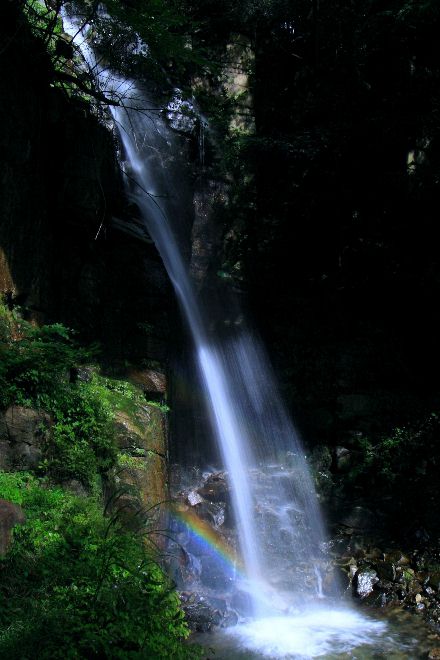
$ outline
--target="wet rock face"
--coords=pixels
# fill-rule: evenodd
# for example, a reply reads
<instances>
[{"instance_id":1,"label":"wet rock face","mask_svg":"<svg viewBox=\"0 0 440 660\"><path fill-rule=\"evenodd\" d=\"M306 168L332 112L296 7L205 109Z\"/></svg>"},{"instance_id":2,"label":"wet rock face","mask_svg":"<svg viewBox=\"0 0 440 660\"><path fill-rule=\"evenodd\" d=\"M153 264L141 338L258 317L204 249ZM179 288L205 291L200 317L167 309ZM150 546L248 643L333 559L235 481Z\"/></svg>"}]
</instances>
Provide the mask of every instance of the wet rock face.
<instances>
[{"instance_id":1,"label":"wet rock face","mask_svg":"<svg viewBox=\"0 0 440 660\"><path fill-rule=\"evenodd\" d=\"M137 406L131 411L116 411L114 425L117 444L120 450L118 464L112 477L110 489L116 496L114 504L128 526L139 527L147 518L150 524L157 524L162 517L162 509L160 505L168 499L166 455L167 451L166 426L164 416L159 408L147 404Z\"/></svg>"},{"instance_id":2,"label":"wet rock face","mask_svg":"<svg viewBox=\"0 0 440 660\"><path fill-rule=\"evenodd\" d=\"M339 566L329 567L324 573L322 588L324 596L329 597L334 597L338 598L343 597L350 587L351 576Z\"/></svg>"},{"instance_id":3,"label":"wet rock face","mask_svg":"<svg viewBox=\"0 0 440 660\"><path fill-rule=\"evenodd\" d=\"M422 549L403 551L399 548L381 549L376 539L345 528L336 539L329 542L329 552L334 556L335 570L339 571L339 584L351 585L353 596L361 601L363 605L376 608L395 608L399 606L424 618L436 633L440 633L440 551L438 546L433 545ZM336 595L331 593L331 573L324 578L323 586L325 595Z\"/></svg>"},{"instance_id":4,"label":"wet rock face","mask_svg":"<svg viewBox=\"0 0 440 660\"><path fill-rule=\"evenodd\" d=\"M219 248L219 243L222 231L220 223L216 222L216 209L221 207L227 202L227 192L225 186L214 180L207 182L203 180L199 185L200 189L195 191L194 200L194 208L195 212L191 238L191 253L190 274L197 287L202 287L214 265L215 258Z\"/></svg>"},{"instance_id":5,"label":"wet rock face","mask_svg":"<svg viewBox=\"0 0 440 660\"><path fill-rule=\"evenodd\" d=\"M51 418L47 413L20 406L10 406L4 414L0 413L0 469L31 469L37 467L42 457L42 444L50 430Z\"/></svg>"},{"instance_id":6,"label":"wet rock face","mask_svg":"<svg viewBox=\"0 0 440 660\"><path fill-rule=\"evenodd\" d=\"M225 584L225 573L223 567L219 564L218 559L215 555L211 556L209 554L202 556L201 561L202 568L200 577L203 585L210 588L215 591L223 589Z\"/></svg>"},{"instance_id":7,"label":"wet rock face","mask_svg":"<svg viewBox=\"0 0 440 660\"><path fill-rule=\"evenodd\" d=\"M193 593L189 593L182 592L181 597L182 607L185 613L187 622L191 630L195 632L207 632L220 625L232 625L238 621L233 615L227 612L227 606L225 601L219 598L209 602L202 596Z\"/></svg>"},{"instance_id":8,"label":"wet rock face","mask_svg":"<svg viewBox=\"0 0 440 660\"><path fill-rule=\"evenodd\" d=\"M211 475L197 491L199 495L211 502L225 502L229 500L229 487L227 483L225 473L216 473Z\"/></svg>"},{"instance_id":9,"label":"wet rock face","mask_svg":"<svg viewBox=\"0 0 440 660\"><path fill-rule=\"evenodd\" d=\"M363 532L377 528L378 524L377 518L371 510L364 506L352 506L341 518L341 522L348 528L352 528L358 531Z\"/></svg>"},{"instance_id":10,"label":"wet rock face","mask_svg":"<svg viewBox=\"0 0 440 660\"><path fill-rule=\"evenodd\" d=\"M56 320L80 332L85 342L101 341L106 354L136 361L146 358L161 361L167 356L168 316L172 308L172 291L167 274L154 246L146 244L130 233L113 135L82 102L74 102L51 85L53 75L45 47L26 29L18 10L8 22L0 21L0 41L8 45L8 57L0 61L0 71L3 81L0 106L2 175L0 181L0 294L9 294L14 304L21 305L24 318L41 323ZM58 41L59 47L69 48L68 42ZM113 221L115 215L123 218L117 226Z\"/></svg>"},{"instance_id":11,"label":"wet rock face","mask_svg":"<svg viewBox=\"0 0 440 660\"><path fill-rule=\"evenodd\" d=\"M230 513L229 490L225 473L219 472L201 474L200 470L176 466L171 472L172 492L174 503L174 513L170 520L170 542L167 550L169 571L178 588L182 590L183 605L191 629L201 632L205 632L219 626L236 624L238 618L236 608L230 601L235 589L236 563L238 559L236 552L237 540L235 530L231 527L232 518Z\"/></svg>"},{"instance_id":12,"label":"wet rock face","mask_svg":"<svg viewBox=\"0 0 440 660\"><path fill-rule=\"evenodd\" d=\"M178 588L187 593L191 591L194 597L203 596L203 603L218 609L214 602L220 593L226 604L226 612L221 621L214 625L223 625L226 620L230 626L239 617L248 617L252 609L252 600L243 581L243 571L239 555L237 533L234 517L231 511L231 493L225 472L201 473L198 469L176 466L171 475L174 508L170 523L170 544L167 549L170 573ZM315 599L317 594L333 597L343 596L348 587L348 579L340 567L333 567L327 557L311 558L304 553L298 562L298 538L309 532L303 523L304 513L289 501L280 506L279 499L264 494L266 482L281 481L288 487L294 477L290 470L273 465L267 470L253 469L250 478L264 483L261 493L257 493L255 504L256 521L264 536L269 558L265 566L265 578L270 586L268 596L275 610L281 612L287 612L294 599L306 600ZM281 543L283 554L278 551Z\"/></svg>"}]
</instances>

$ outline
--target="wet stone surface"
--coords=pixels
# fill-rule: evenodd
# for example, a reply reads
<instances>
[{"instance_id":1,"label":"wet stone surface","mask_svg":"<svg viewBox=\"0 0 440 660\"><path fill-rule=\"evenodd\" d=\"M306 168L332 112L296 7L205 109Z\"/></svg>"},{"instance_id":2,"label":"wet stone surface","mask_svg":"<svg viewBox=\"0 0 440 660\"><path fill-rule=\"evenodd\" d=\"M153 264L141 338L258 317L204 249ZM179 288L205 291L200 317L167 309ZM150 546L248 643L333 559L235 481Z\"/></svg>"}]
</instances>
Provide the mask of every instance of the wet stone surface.
<instances>
[{"instance_id":1,"label":"wet stone surface","mask_svg":"<svg viewBox=\"0 0 440 660\"><path fill-rule=\"evenodd\" d=\"M356 593L360 598L364 598L370 594L373 590L375 585L379 580L376 571L372 569L367 568L365 569L361 569L355 574L354 585Z\"/></svg>"},{"instance_id":2,"label":"wet stone surface","mask_svg":"<svg viewBox=\"0 0 440 660\"><path fill-rule=\"evenodd\" d=\"M390 632L385 641L377 639L373 645L361 634L352 651L344 651L336 644L331 652L319 652L319 657L337 660L344 658L371 659L436 658L440 645L440 556L433 547L417 551L388 546L376 538L369 538L370 512L359 506L323 550L323 554L311 561L305 553L302 559L301 534L307 533L303 512L299 505L281 504L272 496L269 486L271 478L291 489L295 470L294 466L283 471L275 466L256 471L250 477L258 481L266 495L255 503L256 523L266 530L267 555L277 557L265 576L273 587L273 606L278 618L295 616L320 602L335 609L357 603L361 616L374 621L385 620ZM240 658L304 658L304 654L269 654L242 647L222 632L245 626L251 609L249 595L240 580L238 563L231 560L238 545L232 522L230 494L225 474L221 472L205 473L193 469L184 474L180 467L179 479L174 478L174 495L180 519L190 516L190 526L175 521L173 530L176 546L169 562L170 572L181 592L182 602L191 629L201 643L215 649L215 655L205 655L218 660ZM352 632L343 629L329 637L334 641L338 636L351 638ZM224 552L224 563L219 562L219 554L213 547ZM292 562L292 547L297 552L297 560ZM202 536L210 535L210 543L204 542ZM279 545L285 546L285 554L279 552ZM317 635L327 624L325 619ZM318 591L325 599L317 599Z\"/></svg>"},{"instance_id":3,"label":"wet stone surface","mask_svg":"<svg viewBox=\"0 0 440 660\"><path fill-rule=\"evenodd\" d=\"M438 545L434 542L415 549L389 548L384 542L383 546L378 538L372 538L352 528L342 527L329 544L329 553L333 556L335 564L340 567L340 581L349 593L364 606L368 608L379 608L386 611L398 607L414 615L421 625L425 621L435 634L440 633L440 554Z\"/></svg>"}]
</instances>

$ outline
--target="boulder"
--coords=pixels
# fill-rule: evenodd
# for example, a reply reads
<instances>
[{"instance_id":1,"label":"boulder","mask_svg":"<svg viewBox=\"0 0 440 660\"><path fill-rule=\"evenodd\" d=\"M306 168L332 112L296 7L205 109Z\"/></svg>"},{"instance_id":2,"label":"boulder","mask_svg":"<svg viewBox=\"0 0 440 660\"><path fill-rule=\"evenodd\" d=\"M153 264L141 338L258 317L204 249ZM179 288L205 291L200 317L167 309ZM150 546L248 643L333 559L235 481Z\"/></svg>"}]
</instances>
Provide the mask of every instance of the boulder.
<instances>
[{"instance_id":1,"label":"boulder","mask_svg":"<svg viewBox=\"0 0 440 660\"><path fill-rule=\"evenodd\" d=\"M213 627L217 626L221 623L224 613L211 606L202 596L192 594L187 598L182 598L182 608L185 613L187 622L190 629L195 632L209 632Z\"/></svg>"},{"instance_id":2,"label":"boulder","mask_svg":"<svg viewBox=\"0 0 440 660\"><path fill-rule=\"evenodd\" d=\"M375 567L381 581L388 581L392 582L396 580L396 569L395 565L391 562L387 561L381 562L375 562Z\"/></svg>"},{"instance_id":3,"label":"boulder","mask_svg":"<svg viewBox=\"0 0 440 660\"><path fill-rule=\"evenodd\" d=\"M42 457L42 445L49 431L51 424L51 418L47 413L22 406L10 406L0 418L0 469L32 469L37 467Z\"/></svg>"},{"instance_id":4,"label":"boulder","mask_svg":"<svg viewBox=\"0 0 440 660\"><path fill-rule=\"evenodd\" d=\"M83 365L72 368L70 371L70 382L75 383L80 382L84 383L88 383L92 381L93 377L97 372L97 367L88 365Z\"/></svg>"},{"instance_id":5,"label":"boulder","mask_svg":"<svg viewBox=\"0 0 440 660\"><path fill-rule=\"evenodd\" d=\"M222 502L202 502L197 508L198 514L201 518L205 520L216 529L220 527L224 524L226 516L226 505Z\"/></svg>"},{"instance_id":6,"label":"boulder","mask_svg":"<svg viewBox=\"0 0 440 660\"><path fill-rule=\"evenodd\" d=\"M370 594L372 593L374 586L379 580L377 573L374 569L370 568L362 568L357 571L353 582L355 594L362 599L366 598Z\"/></svg>"},{"instance_id":7,"label":"boulder","mask_svg":"<svg viewBox=\"0 0 440 660\"><path fill-rule=\"evenodd\" d=\"M79 480L75 479L69 479L62 482L63 489L64 489L69 491L78 497L85 497L89 494L87 490L84 486Z\"/></svg>"},{"instance_id":8,"label":"boulder","mask_svg":"<svg viewBox=\"0 0 440 660\"><path fill-rule=\"evenodd\" d=\"M204 502L204 500L202 496L196 491L192 490L188 492L187 497L187 501L190 506L195 506Z\"/></svg>"},{"instance_id":9,"label":"boulder","mask_svg":"<svg viewBox=\"0 0 440 660\"><path fill-rule=\"evenodd\" d=\"M433 571L429 576L429 586L434 589L438 592L440 591L440 571Z\"/></svg>"},{"instance_id":10,"label":"boulder","mask_svg":"<svg viewBox=\"0 0 440 660\"><path fill-rule=\"evenodd\" d=\"M128 381L142 389L147 395L154 394L156 393L165 396L167 387L166 377L163 373L149 369L140 369L130 368L127 372L126 377Z\"/></svg>"},{"instance_id":11,"label":"boulder","mask_svg":"<svg viewBox=\"0 0 440 660\"><path fill-rule=\"evenodd\" d=\"M401 550L390 550L385 553L385 559L390 562L403 566L404 565L410 565L410 560L408 556L404 554Z\"/></svg>"},{"instance_id":12,"label":"boulder","mask_svg":"<svg viewBox=\"0 0 440 660\"><path fill-rule=\"evenodd\" d=\"M11 545L12 539L12 530L15 525L22 524L25 522L25 515L23 509L18 505L3 499L0 499L0 556L5 555Z\"/></svg>"},{"instance_id":13,"label":"boulder","mask_svg":"<svg viewBox=\"0 0 440 660\"><path fill-rule=\"evenodd\" d=\"M216 473L209 476L202 487L197 491L203 498L211 502L225 502L229 500L229 487L225 477L225 473L221 472L222 473Z\"/></svg>"},{"instance_id":14,"label":"boulder","mask_svg":"<svg viewBox=\"0 0 440 660\"><path fill-rule=\"evenodd\" d=\"M237 590L233 595L231 600L231 604L234 609L238 611L239 614L246 616L252 611L252 601L251 597L249 593L245 591Z\"/></svg>"},{"instance_id":15,"label":"boulder","mask_svg":"<svg viewBox=\"0 0 440 660\"><path fill-rule=\"evenodd\" d=\"M341 472L349 471L352 462L351 457L351 453L349 449L341 446L335 447L335 457L336 469Z\"/></svg>"},{"instance_id":16,"label":"boulder","mask_svg":"<svg viewBox=\"0 0 440 660\"><path fill-rule=\"evenodd\" d=\"M354 506L344 516L341 521L343 525L349 528L353 528L357 530L366 531L377 528L377 519L373 512L369 509L363 506Z\"/></svg>"}]
</instances>

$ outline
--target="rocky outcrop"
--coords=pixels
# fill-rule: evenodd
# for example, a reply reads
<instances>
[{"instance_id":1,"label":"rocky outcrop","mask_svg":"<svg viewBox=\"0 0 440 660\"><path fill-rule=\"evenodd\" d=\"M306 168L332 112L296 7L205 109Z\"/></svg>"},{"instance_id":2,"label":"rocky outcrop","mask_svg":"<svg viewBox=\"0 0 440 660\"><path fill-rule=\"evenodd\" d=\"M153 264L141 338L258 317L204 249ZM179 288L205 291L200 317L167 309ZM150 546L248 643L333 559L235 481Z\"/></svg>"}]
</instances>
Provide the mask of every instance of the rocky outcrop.
<instances>
[{"instance_id":1,"label":"rocky outcrop","mask_svg":"<svg viewBox=\"0 0 440 660\"><path fill-rule=\"evenodd\" d=\"M226 627L236 625L238 618L236 614L233 610L229 610L225 601L220 598L216 599L215 603L208 603L204 597L193 593L182 593L181 598L182 606L190 629L194 632L207 632L213 630L217 627Z\"/></svg>"},{"instance_id":2,"label":"rocky outcrop","mask_svg":"<svg viewBox=\"0 0 440 660\"><path fill-rule=\"evenodd\" d=\"M107 353L125 358L163 360L166 354L170 292L168 277L153 245L137 240L125 232L129 216L123 196L113 135L107 126L99 120L97 115L84 100L67 95L53 84L52 66L44 46L31 33L16 3L7 3L8 19L0 22L0 40L5 46L0 62L2 85L0 92L0 295L6 294L11 303L21 306L24 317L39 324L55 320L78 330L86 341L100 341ZM117 227L112 219L116 216L121 219Z\"/></svg>"},{"instance_id":3,"label":"rocky outcrop","mask_svg":"<svg viewBox=\"0 0 440 660\"><path fill-rule=\"evenodd\" d=\"M137 528L145 527L156 544L161 542L158 529L164 503L167 499L167 453L166 422L163 412L155 405L137 405L131 410L117 410L114 424L116 439L119 450L118 463L113 473L110 498L113 506L128 525Z\"/></svg>"},{"instance_id":4,"label":"rocky outcrop","mask_svg":"<svg viewBox=\"0 0 440 660\"><path fill-rule=\"evenodd\" d=\"M167 397L167 380L166 376L163 372L156 369L147 368L143 368L136 364L132 364L128 365L124 362L113 362L105 371L111 376L128 382L135 386L142 391L148 401L164 403Z\"/></svg>"},{"instance_id":5,"label":"rocky outcrop","mask_svg":"<svg viewBox=\"0 0 440 660\"><path fill-rule=\"evenodd\" d=\"M42 444L50 429L51 419L47 413L22 406L10 406L5 413L0 413L0 469L8 470L13 469L32 469L37 467L42 457Z\"/></svg>"}]
</instances>

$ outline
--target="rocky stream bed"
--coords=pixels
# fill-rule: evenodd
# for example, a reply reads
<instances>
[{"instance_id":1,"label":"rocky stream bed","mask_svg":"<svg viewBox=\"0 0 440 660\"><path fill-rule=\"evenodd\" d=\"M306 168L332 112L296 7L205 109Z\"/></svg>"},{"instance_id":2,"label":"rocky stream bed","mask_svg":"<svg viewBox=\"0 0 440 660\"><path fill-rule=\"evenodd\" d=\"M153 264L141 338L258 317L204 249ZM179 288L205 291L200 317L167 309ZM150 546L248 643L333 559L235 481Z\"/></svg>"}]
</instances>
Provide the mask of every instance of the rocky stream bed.
<instances>
[{"instance_id":1,"label":"rocky stream bed","mask_svg":"<svg viewBox=\"0 0 440 660\"><path fill-rule=\"evenodd\" d=\"M271 579L279 595L274 605L283 616L294 615L318 600L328 608L348 607L373 620L386 622L389 630L387 641L357 649L355 656L349 652L322 655L329 658L440 658L440 552L435 543L422 538L418 548L403 548L392 546L379 537L367 533L358 525L345 522L334 525L332 534L312 562L302 561L289 564L288 557L294 545L285 542L292 530L284 524L279 532L286 545L286 557L283 567L276 566L278 578ZM229 573L218 559L218 547L227 547L237 561L237 541L230 506L230 495L225 473L215 471L202 473L195 469L174 468L172 482L175 505L180 513L180 520L172 526L175 543L170 552L168 566L180 592L181 601L191 628L197 641L216 650L215 658L256 658L264 655L234 648L223 630L242 624L246 619L247 594L240 586L236 575L229 565ZM192 527L182 522L187 515L199 521L202 529L210 528L218 544L217 549L207 542L202 543ZM258 502L255 515L268 520L267 503ZM366 515L365 511L354 507L351 522ZM291 588L295 598L287 600ZM274 527L270 539L274 543Z\"/></svg>"}]
</instances>

